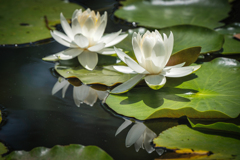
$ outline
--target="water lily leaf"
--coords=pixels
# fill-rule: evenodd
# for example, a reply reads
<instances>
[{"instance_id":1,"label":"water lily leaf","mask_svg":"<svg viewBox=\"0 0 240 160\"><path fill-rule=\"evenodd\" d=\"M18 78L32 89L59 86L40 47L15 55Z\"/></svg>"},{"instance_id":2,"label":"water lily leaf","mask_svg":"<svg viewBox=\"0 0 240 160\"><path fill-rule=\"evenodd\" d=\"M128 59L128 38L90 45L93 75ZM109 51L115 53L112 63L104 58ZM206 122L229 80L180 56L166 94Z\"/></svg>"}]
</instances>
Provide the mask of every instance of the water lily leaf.
<instances>
[{"instance_id":1,"label":"water lily leaf","mask_svg":"<svg viewBox=\"0 0 240 160\"><path fill-rule=\"evenodd\" d=\"M227 17L230 10L230 6L227 0L213 0L210 2L209 0L193 1L189 2L176 0L168 1L161 1L157 0L147 1L140 0L136 1L131 0L130 2L125 2L123 7L119 9L115 12L115 16L122 19L126 20L130 22L137 22L141 26L145 26L155 28L162 28L182 24L188 24L202 26L207 27L212 29L218 27L222 25L219 21Z\"/></svg>"},{"instance_id":2,"label":"water lily leaf","mask_svg":"<svg viewBox=\"0 0 240 160\"><path fill-rule=\"evenodd\" d=\"M57 160L74 159L78 159L91 160L95 159L104 160L114 160L107 153L98 147L96 146L85 146L87 147L77 144L71 144L68 146L63 146L57 145L52 148L38 147L28 152L24 151L17 151L11 152L7 157L6 155L6 160L15 159L19 160L23 160L27 159L29 160L46 159Z\"/></svg>"},{"instance_id":3,"label":"water lily leaf","mask_svg":"<svg viewBox=\"0 0 240 160\"><path fill-rule=\"evenodd\" d=\"M230 35L225 35L224 38L225 38L225 42L223 46L223 50L222 54L226 54L224 55L231 54L240 54L240 40L238 40L234 39L234 37Z\"/></svg>"},{"instance_id":4,"label":"water lily leaf","mask_svg":"<svg viewBox=\"0 0 240 160\"><path fill-rule=\"evenodd\" d=\"M202 154L206 153L204 159L238 159L240 158L240 154L239 150L240 146L240 140L232 138L215 135L203 133L197 131L190 128L185 125L180 125L175 127L174 127L162 132L158 137L153 140L153 144L154 143L156 147L162 147L174 150L178 153L198 154ZM214 154L209 154L209 153L213 153Z\"/></svg>"},{"instance_id":5,"label":"water lily leaf","mask_svg":"<svg viewBox=\"0 0 240 160\"><path fill-rule=\"evenodd\" d=\"M1 24L0 27L1 32L0 37L0 44L19 44L32 42L52 37L50 34L50 29L54 29L53 25L60 24L60 14L62 11L66 18L71 18L72 14L75 9L84 8L76 4L70 3L66 3L60 0L42 1L22 0L20 1L2 1L0 7L1 12L0 15L0 20ZM48 27L46 26L48 22Z\"/></svg>"},{"instance_id":6,"label":"water lily leaf","mask_svg":"<svg viewBox=\"0 0 240 160\"><path fill-rule=\"evenodd\" d=\"M230 24L220 28L215 29L215 31L216 31L221 34L225 34L223 35L228 34L229 34L233 35L239 33L240 33L240 23L236 23L238 22L231 24Z\"/></svg>"},{"instance_id":7,"label":"water lily leaf","mask_svg":"<svg viewBox=\"0 0 240 160\"><path fill-rule=\"evenodd\" d=\"M165 34L169 35L171 30L174 36L174 45L172 53L173 54L185 49L194 47L199 46L203 49L201 49L201 54L203 54L217 51L221 49L224 42L224 37L216 32L210 29L203 27L188 25L178 25L180 26L176 26L165 28L158 30L161 33L167 33ZM132 47L132 34L135 32L139 32L143 35L147 30L146 28L139 28L137 29L132 29L128 30L128 32L129 36L123 40L123 41L116 45L116 47L121 48L125 51L127 51L127 53L130 57L134 57L134 55ZM192 56L190 51L188 54Z\"/></svg>"},{"instance_id":8,"label":"water lily leaf","mask_svg":"<svg viewBox=\"0 0 240 160\"><path fill-rule=\"evenodd\" d=\"M190 118L234 118L238 116L240 112L240 94L239 96L240 88L240 65L238 61L226 58L217 58L210 62L203 63L201 68L193 74L180 78L167 78L167 82L164 87L156 91L146 87L134 88L128 92L121 95L114 95L110 94L107 99L106 102L109 107L119 114L130 117L134 117L141 120L166 117L171 118L178 118L185 115Z\"/></svg>"},{"instance_id":9,"label":"water lily leaf","mask_svg":"<svg viewBox=\"0 0 240 160\"><path fill-rule=\"evenodd\" d=\"M3 159L1 156L2 155L8 152L8 150L6 146L2 143L0 143L0 159L1 160Z\"/></svg>"},{"instance_id":10,"label":"water lily leaf","mask_svg":"<svg viewBox=\"0 0 240 160\"><path fill-rule=\"evenodd\" d=\"M134 76L133 74L124 74L119 72L113 71L99 67L96 68L92 71L87 70L79 66L80 67L73 67L59 66L55 66L55 70L62 76L65 78L77 78L85 84L100 84L109 86L113 86L119 83L122 83L128 80Z\"/></svg>"},{"instance_id":11,"label":"water lily leaf","mask_svg":"<svg viewBox=\"0 0 240 160\"><path fill-rule=\"evenodd\" d=\"M236 125L237 124L222 122L218 122L211 124L206 125L204 124L199 124L201 123L194 124L189 118L188 120L192 128L196 129L201 128L206 129L210 129L214 130L223 131L234 132L240 134L240 126Z\"/></svg>"}]
</instances>

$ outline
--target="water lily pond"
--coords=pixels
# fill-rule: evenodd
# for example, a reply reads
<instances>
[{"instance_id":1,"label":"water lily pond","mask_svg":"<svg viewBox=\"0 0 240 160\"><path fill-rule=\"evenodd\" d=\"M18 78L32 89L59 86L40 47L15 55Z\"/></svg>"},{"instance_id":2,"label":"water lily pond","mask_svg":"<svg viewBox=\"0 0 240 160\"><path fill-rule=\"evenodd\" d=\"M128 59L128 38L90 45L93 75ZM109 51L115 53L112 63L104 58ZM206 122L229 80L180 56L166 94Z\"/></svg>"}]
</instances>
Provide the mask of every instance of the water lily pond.
<instances>
[{"instance_id":1,"label":"water lily pond","mask_svg":"<svg viewBox=\"0 0 240 160\"><path fill-rule=\"evenodd\" d=\"M0 42L1 60L0 123L0 159L76 159L93 160L172 159L240 159L240 62L240 27L239 0L127 0L123 1L111 0L97 1L73 0L56 0L42 1L23 0L15 3L8 1L2 2L0 8Z\"/></svg>"}]
</instances>

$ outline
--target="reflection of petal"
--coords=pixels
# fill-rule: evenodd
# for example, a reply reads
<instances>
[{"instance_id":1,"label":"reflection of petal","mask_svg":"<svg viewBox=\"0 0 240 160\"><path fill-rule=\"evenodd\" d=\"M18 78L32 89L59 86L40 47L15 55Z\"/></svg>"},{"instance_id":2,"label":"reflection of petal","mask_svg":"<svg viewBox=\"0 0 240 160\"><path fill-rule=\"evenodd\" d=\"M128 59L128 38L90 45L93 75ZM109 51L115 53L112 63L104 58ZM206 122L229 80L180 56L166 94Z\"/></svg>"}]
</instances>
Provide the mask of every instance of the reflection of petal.
<instances>
[{"instance_id":1,"label":"reflection of petal","mask_svg":"<svg viewBox=\"0 0 240 160\"><path fill-rule=\"evenodd\" d=\"M136 122L138 123L134 124L128 133L126 139L125 143L127 148L128 147L129 147L137 141L143 133L145 131L146 127L143 123L140 123Z\"/></svg>"},{"instance_id":2,"label":"reflection of petal","mask_svg":"<svg viewBox=\"0 0 240 160\"><path fill-rule=\"evenodd\" d=\"M145 149L148 153L152 153L155 149L152 147L151 143L153 139L157 137L155 133L149 129L147 128L146 127L145 134L144 145Z\"/></svg>"},{"instance_id":3,"label":"reflection of petal","mask_svg":"<svg viewBox=\"0 0 240 160\"><path fill-rule=\"evenodd\" d=\"M98 96L95 90L89 87L89 92L87 97L85 98L84 103L89 104L87 105L93 106L93 105L97 100Z\"/></svg>"},{"instance_id":4,"label":"reflection of petal","mask_svg":"<svg viewBox=\"0 0 240 160\"><path fill-rule=\"evenodd\" d=\"M135 147L136 152L138 152L140 149L141 148L145 149L144 148L143 144L144 140L144 135L143 133L137 141L136 141L134 145Z\"/></svg>"},{"instance_id":5,"label":"reflection of petal","mask_svg":"<svg viewBox=\"0 0 240 160\"><path fill-rule=\"evenodd\" d=\"M70 84L71 83L68 83L63 87L62 92L62 98L66 97L65 96L65 94Z\"/></svg>"},{"instance_id":6,"label":"reflection of petal","mask_svg":"<svg viewBox=\"0 0 240 160\"><path fill-rule=\"evenodd\" d=\"M97 92L98 97L100 100L104 100L108 95L109 92L107 91L100 91L96 90L96 94Z\"/></svg>"},{"instance_id":7,"label":"reflection of petal","mask_svg":"<svg viewBox=\"0 0 240 160\"><path fill-rule=\"evenodd\" d=\"M65 87L63 86L65 86L70 82L66 81L68 80L62 79L58 81L57 81L54 86L52 90L52 95L53 95L57 92L63 88Z\"/></svg>"},{"instance_id":8,"label":"reflection of petal","mask_svg":"<svg viewBox=\"0 0 240 160\"><path fill-rule=\"evenodd\" d=\"M133 122L127 119L124 119L125 121L117 130L115 134L115 136L118 134L124 129L129 126L129 125Z\"/></svg>"}]
</instances>

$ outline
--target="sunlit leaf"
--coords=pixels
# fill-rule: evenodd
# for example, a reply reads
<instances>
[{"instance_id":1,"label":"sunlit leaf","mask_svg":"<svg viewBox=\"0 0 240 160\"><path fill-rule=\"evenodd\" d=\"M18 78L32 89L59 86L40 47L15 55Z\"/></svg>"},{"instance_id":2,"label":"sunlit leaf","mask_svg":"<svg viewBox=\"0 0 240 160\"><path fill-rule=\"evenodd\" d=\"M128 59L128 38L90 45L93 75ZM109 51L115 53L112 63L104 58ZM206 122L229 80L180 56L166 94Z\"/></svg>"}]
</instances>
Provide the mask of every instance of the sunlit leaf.
<instances>
[{"instance_id":1,"label":"sunlit leaf","mask_svg":"<svg viewBox=\"0 0 240 160\"><path fill-rule=\"evenodd\" d=\"M7 146L6 148L3 143L0 143L0 159L1 160L3 159L1 156L2 155L8 152Z\"/></svg>"},{"instance_id":2,"label":"sunlit leaf","mask_svg":"<svg viewBox=\"0 0 240 160\"><path fill-rule=\"evenodd\" d=\"M111 158L105 151L96 146L84 146L76 144L71 144L68 146L61 146L57 145L52 148L38 147L28 152L24 151L15 151L11 152L7 157L6 155L6 160L15 159L19 160L23 160L27 159L29 160L46 159L57 160L74 159L78 159L91 160L95 159L104 160L112 160L112 156Z\"/></svg>"},{"instance_id":3,"label":"sunlit leaf","mask_svg":"<svg viewBox=\"0 0 240 160\"><path fill-rule=\"evenodd\" d=\"M161 89L156 91L146 87L136 87L128 92L121 95L114 95L110 94L106 101L109 107L119 114L130 117L134 117L141 120L164 117L173 118L177 118L185 115L191 118L234 118L238 116L240 112L240 94L239 96L240 88L240 65L238 61L232 59L222 58L217 58L212 61L204 63L200 69L193 74L180 78L167 78L167 84Z\"/></svg>"},{"instance_id":4,"label":"sunlit leaf","mask_svg":"<svg viewBox=\"0 0 240 160\"><path fill-rule=\"evenodd\" d=\"M206 125L208 124L203 124L199 123L195 124L189 119L188 119L190 124L191 124L192 127L198 129L196 128L209 129L220 131L234 132L240 134L240 126L236 125L237 124L222 122L218 122L210 124Z\"/></svg>"},{"instance_id":5,"label":"sunlit leaf","mask_svg":"<svg viewBox=\"0 0 240 160\"><path fill-rule=\"evenodd\" d=\"M115 12L115 16L130 22L137 22L140 26L144 26L156 28L160 28L182 24L188 24L208 27L212 29L223 25L219 21L227 17L230 10L230 6L227 0L206 0L184 1L175 0L169 1L164 1L154 0L150 1L138 0L129 0L131 1L124 2L124 6Z\"/></svg>"},{"instance_id":6,"label":"sunlit leaf","mask_svg":"<svg viewBox=\"0 0 240 160\"><path fill-rule=\"evenodd\" d=\"M176 26L165 28L158 30L161 33L167 34L168 36L171 30L174 36L174 45L172 53L173 54L182 50L185 49L198 46L201 47L201 54L217 51L221 49L224 41L224 37L216 32L210 29L203 27L188 25L178 25L180 26ZM135 32L140 32L141 36L142 35L148 30L145 28L140 28L136 29L132 29L128 30L128 32L129 36L121 42L120 43L116 45L116 47L121 48L129 54L129 56L134 57L134 55L132 47L132 34ZM189 55L191 54L190 52Z\"/></svg>"},{"instance_id":7,"label":"sunlit leaf","mask_svg":"<svg viewBox=\"0 0 240 160\"><path fill-rule=\"evenodd\" d=\"M198 154L207 155L203 158L205 159L238 159L240 158L240 154L239 150L240 146L240 140L232 138L209 134L199 132L190 128L185 125L181 125L174 127L162 132L158 137L154 139L153 143L154 143L156 147L162 147L166 148L171 149L180 154ZM213 153L214 154L209 154L209 153Z\"/></svg>"},{"instance_id":8,"label":"sunlit leaf","mask_svg":"<svg viewBox=\"0 0 240 160\"><path fill-rule=\"evenodd\" d=\"M61 0L42 1L24 0L19 1L1 1L0 10L1 10L0 15L0 21L1 23L0 28L1 32L0 37L0 44L19 44L32 42L52 37L50 34L50 29L54 29L54 25L60 24L60 13L62 12L66 18L71 18L72 14L75 9L79 9L83 7L76 4L70 3L66 3ZM49 28L47 28L47 23L48 25Z\"/></svg>"},{"instance_id":9,"label":"sunlit leaf","mask_svg":"<svg viewBox=\"0 0 240 160\"><path fill-rule=\"evenodd\" d=\"M119 72L113 71L106 69L100 68L96 68L92 71L87 70L81 67L68 67L56 66L55 68L57 72L61 75L66 78L77 78L81 81L86 84L101 84L109 86L111 86L115 85L119 83L122 83L128 80L134 76L135 75L129 74L124 74Z\"/></svg>"}]
</instances>

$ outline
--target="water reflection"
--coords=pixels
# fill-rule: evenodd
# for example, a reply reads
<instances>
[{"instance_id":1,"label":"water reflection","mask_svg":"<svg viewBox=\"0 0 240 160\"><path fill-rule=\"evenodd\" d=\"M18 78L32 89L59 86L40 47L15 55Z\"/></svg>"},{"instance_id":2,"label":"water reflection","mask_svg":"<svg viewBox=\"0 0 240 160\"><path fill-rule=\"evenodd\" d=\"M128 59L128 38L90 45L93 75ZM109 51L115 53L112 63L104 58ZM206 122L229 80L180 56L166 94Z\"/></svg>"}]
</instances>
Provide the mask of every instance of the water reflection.
<instances>
[{"instance_id":1,"label":"water reflection","mask_svg":"<svg viewBox=\"0 0 240 160\"><path fill-rule=\"evenodd\" d=\"M70 84L73 84L73 98L76 105L76 106L80 107L80 104L84 103L90 105L92 107L99 97L100 100L105 100L105 99L108 95L109 92L105 90L98 90L95 88L93 88L82 83L78 80L74 79L75 80L67 80L61 77L59 77L52 90L52 95L53 95L62 89L62 98L66 97L65 96L65 94Z\"/></svg>"},{"instance_id":2,"label":"water reflection","mask_svg":"<svg viewBox=\"0 0 240 160\"><path fill-rule=\"evenodd\" d=\"M153 140L153 139L157 137L156 133L154 132L146 126L143 122L137 121L135 121L134 124L129 131L126 137L125 143L126 147L129 147L133 145L134 144L135 149L137 153L140 149L140 148L144 149L149 153L151 153L156 150L156 152L160 155L161 155L165 152L164 151L163 149L155 149L152 144ZM125 118L122 118L125 120L120 126L117 130L115 136L116 136L123 130L133 123L133 122Z\"/></svg>"}]
</instances>

